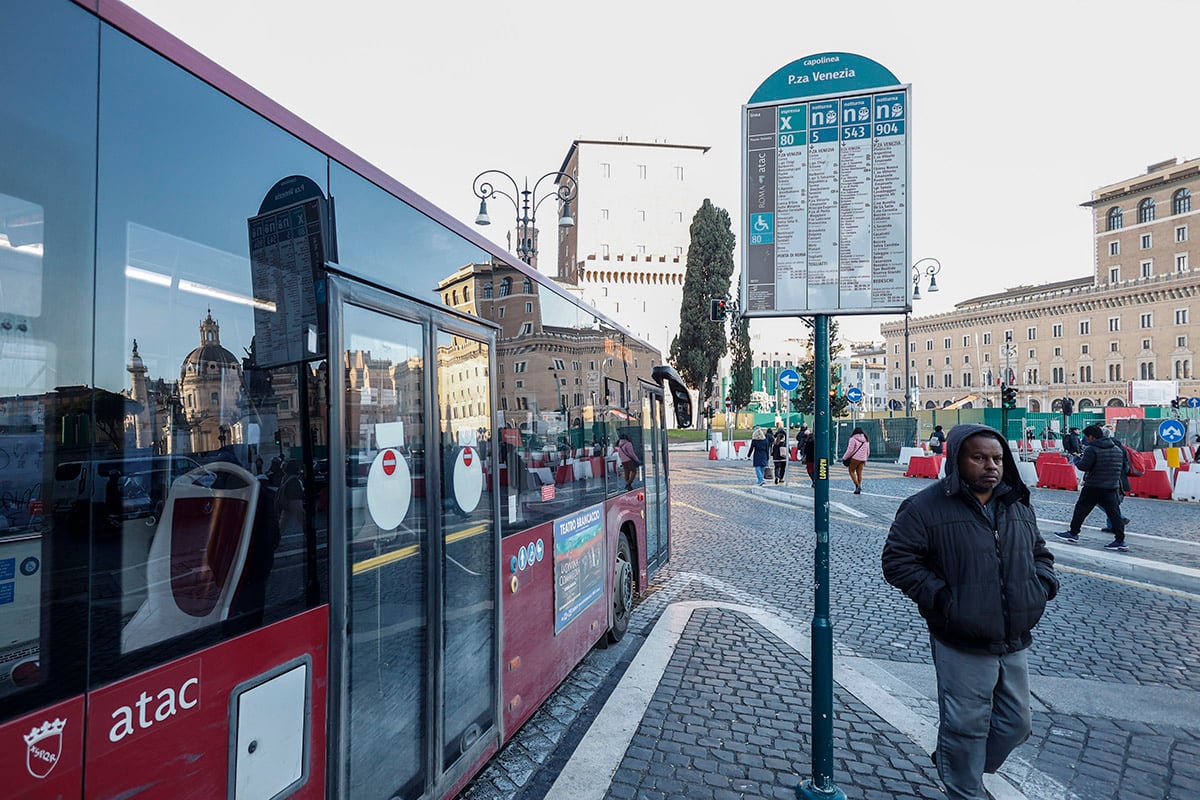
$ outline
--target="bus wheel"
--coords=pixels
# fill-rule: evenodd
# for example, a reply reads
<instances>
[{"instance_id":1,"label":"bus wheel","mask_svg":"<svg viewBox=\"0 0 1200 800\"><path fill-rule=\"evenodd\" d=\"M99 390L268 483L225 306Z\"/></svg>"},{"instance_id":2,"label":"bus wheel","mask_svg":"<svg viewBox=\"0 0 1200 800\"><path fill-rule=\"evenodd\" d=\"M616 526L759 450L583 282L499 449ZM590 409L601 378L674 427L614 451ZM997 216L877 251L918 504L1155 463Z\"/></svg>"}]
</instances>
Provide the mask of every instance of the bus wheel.
<instances>
[{"instance_id":1,"label":"bus wheel","mask_svg":"<svg viewBox=\"0 0 1200 800\"><path fill-rule=\"evenodd\" d=\"M614 568L613 622L607 633L608 642L615 643L620 641L628 629L632 610L634 595L634 573L630 547L626 536L623 532L619 538L616 558Z\"/></svg>"}]
</instances>

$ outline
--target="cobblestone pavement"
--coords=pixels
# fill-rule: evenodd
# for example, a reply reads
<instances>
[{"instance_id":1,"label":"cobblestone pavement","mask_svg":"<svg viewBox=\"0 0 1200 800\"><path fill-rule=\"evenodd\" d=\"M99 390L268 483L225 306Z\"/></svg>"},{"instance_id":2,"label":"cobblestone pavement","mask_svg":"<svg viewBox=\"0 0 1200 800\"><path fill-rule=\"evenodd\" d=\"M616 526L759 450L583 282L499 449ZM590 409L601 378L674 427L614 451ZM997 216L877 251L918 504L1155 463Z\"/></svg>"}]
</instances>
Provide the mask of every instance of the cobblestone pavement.
<instances>
[{"instance_id":1,"label":"cobblestone pavement","mask_svg":"<svg viewBox=\"0 0 1200 800\"><path fill-rule=\"evenodd\" d=\"M1034 698L1034 734L1005 765L996 797L1033 799L1200 798L1200 505L1127 497L1122 508L1130 518L1128 555L1104 552L1099 512L1087 520L1081 545L1052 542L1063 588L1038 627L1030 657ZM594 651L465 793L467 798L545 798L640 647L670 605L684 601L725 602L756 609L806 637L812 615L813 495L807 485L755 488L747 462L708 461L702 453L672 452L672 556L637 606L629 635L615 648ZM632 739L614 756L615 774L595 776L608 797L790 797L810 766L809 661L794 645L729 609L697 608L684 629ZM835 640L835 783L851 797L941 797L924 743L937 714L926 630L910 601L882 581L878 559L890 522L901 499L928 485L928 480L904 478L896 465L868 464L863 495L851 495L849 481L835 464L830 511L832 620ZM1033 500L1044 536L1066 529L1076 494L1035 488ZM1140 565L1131 581L1129 563Z\"/></svg>"}]
</instances>

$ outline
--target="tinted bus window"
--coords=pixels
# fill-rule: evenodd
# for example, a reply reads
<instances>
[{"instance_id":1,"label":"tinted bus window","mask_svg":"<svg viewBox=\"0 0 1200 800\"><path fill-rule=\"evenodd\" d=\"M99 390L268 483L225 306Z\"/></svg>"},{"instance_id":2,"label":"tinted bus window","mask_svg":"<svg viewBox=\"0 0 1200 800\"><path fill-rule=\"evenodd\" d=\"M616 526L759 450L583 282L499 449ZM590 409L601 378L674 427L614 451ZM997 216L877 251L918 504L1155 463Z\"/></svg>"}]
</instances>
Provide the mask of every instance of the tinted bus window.
<instances>
[{"instance_id":1,"label":"tinted bus window","mask_svg":"<svg viewBox=\"0 0 1200 800\"><path fill-rule=\"evenodd\" d=\"M505 535L560 517L625 490L626 484L616 447L621 431L640 431L640 402L632 391L639 377L647 378L657 354L544 286L527 280L521 271L494 261L475 278L475 295L482 317L498 323L503 331L497 347L497 378L501 513Z\"/></svg>"},{"instance_id":2,"label":"tinted bus window","mask_svg":"<svg viewBox=\"0 0 1200 800\"><path fill-rule=\"evenodd\" d=\"M330 190L336 200L339 262L356 275L429 303L443 303L468 310L438 291L439 280L454 275L461 267L484 260L483 251L407 204L336 162L331 162Z\"/></svg>"},{"instance_id":3,"label":"tinted bus window","mask_svg":"<svg viewBox=\"0 0 1200 800\"><path fill-rule=\"evenodd\" d=\"M250 240L278 181L289 176L313 176L305 185L323 189L325 157L109 27L102 32L97 253L96 419L91 462L82 469L93 547L93 681L110 680L318 603L325 589L326 475L315 467L327 456L327 369L319 359L311 308L302 322L310 360L278 345L297 314L264 278L311 282L321 259L303 247L304 206L297 221L285 203L279 219L272 218L272 264L264 266L265 245Z\"/></svg>"},{"instance_id":4,"label":"tinted bus window","mask_svg":"<svg viewBox=\"0 0 1200 800\"><path fill-rule=\"evenodd\" d=\"M7 76L0 111L0 525L0 722L21 712L82 691L86 629L87 531L70 525L68 518L54 514L52 492L59 463L86 459L87 446L79 434L90 427L92 301L96 88L98 21L70 4L21 0L4 3L5 42L0 48L0 74Z\"/></svg>"}]
</instances>

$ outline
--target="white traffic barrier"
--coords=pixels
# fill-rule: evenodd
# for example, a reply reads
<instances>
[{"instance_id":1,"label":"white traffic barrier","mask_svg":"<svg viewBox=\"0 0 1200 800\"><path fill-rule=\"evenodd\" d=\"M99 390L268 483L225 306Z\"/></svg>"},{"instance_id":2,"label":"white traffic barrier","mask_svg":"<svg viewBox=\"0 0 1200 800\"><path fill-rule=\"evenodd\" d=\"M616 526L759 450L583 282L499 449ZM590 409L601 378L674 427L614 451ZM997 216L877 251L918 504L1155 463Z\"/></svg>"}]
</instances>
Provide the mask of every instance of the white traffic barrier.
<instances>
[{"instance_id":1,"label":"white traffic barrier","mask_svg":"<svg viewBox=\"0 0 1200 800\"><path fill-rule=\"evenodd\" d=\"M1178 471L1172 493L1172 499L1187 501L1200 501L1200 471Z\"/></svg>"}]
</instances>

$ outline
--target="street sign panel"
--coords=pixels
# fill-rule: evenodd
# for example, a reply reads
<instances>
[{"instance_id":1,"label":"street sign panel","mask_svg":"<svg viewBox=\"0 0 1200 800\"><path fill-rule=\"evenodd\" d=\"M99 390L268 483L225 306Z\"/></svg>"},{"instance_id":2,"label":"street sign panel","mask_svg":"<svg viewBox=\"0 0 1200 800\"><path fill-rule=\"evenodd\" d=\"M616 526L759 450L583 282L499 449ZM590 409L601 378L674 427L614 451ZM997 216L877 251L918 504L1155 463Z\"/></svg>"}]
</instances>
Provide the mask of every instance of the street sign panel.
<instances>
[{"instance_id":1,"label":"street sign panel","mask_svg":"<svg viewBox=\"0 0 1200 800\"><path fill-rule=\"evenodd\" d=\"M1200 397L1192 397L1187 400L1187 405L1190 407L1200 407Z\"/></svg>"},{"instance_id":2,"label":"street sign panel","mask_svg":"<svg viewBox=\"0 0 1200 800\"><path fill-rule=\"evenodd\" d=\"M902 313L910 310L909 193L910 114L909 87L873 60L849 53L825 53L804 57L780 69L759 87L743 110L743 276L741 306L747 316Z\"/></svg>"},{"instance_id":3,"label":"street sign panel","mask_svg":"<svg viewBox=\"0 0 1200 800\"><path fill-rule=\"evenodd\" d=\"M861 389L857 387L850 387L846 392L846 396L849 401L856 404L862 401L863 397L863 393Z\"/></svg>"},{"instance_id":4,"label":"street sign panel","mask_svg":"<svg viewBox=\"0 0 1200 800\"><path fill-rule=\"evenodd\" d=\"M1162 440L1168 444L1177 444L1183 440L1186 434L1186 429L1183 423L1178 420L1172 419L1168 419L1161 422L1158 428L1158 435Z\"/></svg>"},{"instance_id":5,"label":"street sign panel","mask_svg":"<svg viewBox=\"0 0 1200 800\"><path fill-rule=\"evenodd\" d=\"M798 387L800 380L799 375L797 371L789 368L782 371L779 376L778 380L781 388L786 391L793 391Z\"/></svg>"}]
</instances>

